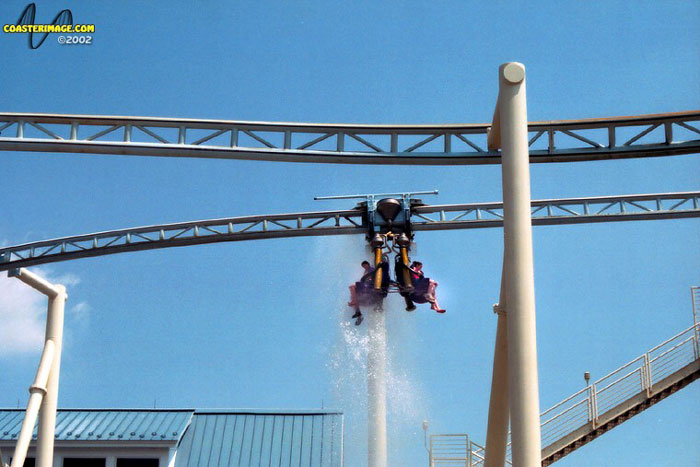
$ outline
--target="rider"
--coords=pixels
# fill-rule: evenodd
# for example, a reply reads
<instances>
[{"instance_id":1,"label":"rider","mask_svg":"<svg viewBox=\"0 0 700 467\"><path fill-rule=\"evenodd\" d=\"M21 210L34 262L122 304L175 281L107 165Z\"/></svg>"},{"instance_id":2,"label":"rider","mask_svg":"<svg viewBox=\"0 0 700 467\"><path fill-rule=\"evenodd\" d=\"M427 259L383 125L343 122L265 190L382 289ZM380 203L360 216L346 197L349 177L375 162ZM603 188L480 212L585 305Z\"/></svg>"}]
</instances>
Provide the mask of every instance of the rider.
<instances>
[{"instance_id":1,"label":"rider","mask_svg":"<svg viewBox=\"0 0 700 467\"><path fill-rule=\"evenodd\" d=\"M358 318L362 316L359 306L356 288L355 284L349 285L350 295L350 301L348 302L348 306L354 307L355 311L354 315L352 317L353 319ZM361 278L360 277L360 282L372 282L375 269L371 266L369 262L365 260L366 261L362 261L361 265L365 272Z\"/></svg>"},{"instance_id":2,"label":"rider","mask_svg":"<svg viewBox=\"0 0 700 467\"><path fill-rule=\"evenodd\" d=\"M419 261L414 261L409 268L411 275L412 282L416 288L420 288L419 283L423 281L428 281L427 288L425 295L426 300L431 304L431 309L432 309L439 313L446 313L445 309L440 308L435 294L435 290L439 283L429 278L426 278L422 270L422 263Z\"/></svg>"}]
</instances>

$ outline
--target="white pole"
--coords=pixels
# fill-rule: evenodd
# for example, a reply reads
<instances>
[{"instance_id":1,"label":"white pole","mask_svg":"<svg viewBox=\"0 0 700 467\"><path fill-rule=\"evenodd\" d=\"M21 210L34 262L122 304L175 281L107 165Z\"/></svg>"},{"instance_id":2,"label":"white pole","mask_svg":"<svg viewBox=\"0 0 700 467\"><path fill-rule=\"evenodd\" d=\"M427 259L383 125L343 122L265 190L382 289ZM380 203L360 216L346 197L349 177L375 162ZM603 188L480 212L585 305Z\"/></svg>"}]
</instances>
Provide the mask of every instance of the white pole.
<instances>
[{"instance_id":1,"label":"white pole","mask_svg":"<svg viewBox=\"0 0 700 467\"><path fill-rule=\"evenodd\" d=\"M367 359L368 389L368 467L387 467L386 397L386 328L385 315L383 311L372 312L368 313L368 355Z\"/></svg>"},{"instance_id":2,"label":"white pole","mask_svg":"<svg viewBox=\"0 0 700 467\"><path fill-rule=\"evenodd\" d=\"M533 261L530 188L525 69L523 64L512 62L501 65L499 69L499 88L498 109L502 162L505 255L506 297L508 312L507 326L509 390L513 467L539 467L541 463L541 451L535 315L534 275Z\"/></svg>"},{"instance_id":3,"label":"white pole","mask_svg":"<svg viewBox=\"0 0 700 467\"><path fill-rule=\"evenodd\" d=\"M47 384L47 391L42 403L39 415L39 422L37 436L37 452L36 463L37 467L53 467L53 462L55 430L61 357L65 302L67 298L65 286L59 285L54 286L59 292L57 296L49 299L46 330L46 339L55 342L55 352Z\"/></svg>"},{"instance_id":4,"label":"white pole","mask_svg":"<svg viewBox=\"0 0 700 467\"><path fill-rule=\"evenodd\" d=\"M12 467L22 467L25 461L28 449L32 436L39 408L46 393L46 386L55 354L55 346L52 340L47 340L41 357L34 383L29 388L30 396L20 432L14 452L12 460Z\"/></svg>"},{"instance_id":5,"label":"white pole","mask_svg":"<svg viewBox=\"0 0 700 467\"><path fill-rule=\"evenodd\" d=\"M505 292L506 284L505 271L502 275L500 296L498 304L494 306L494 311L497 315L497 329L494 356L486 442L484 467L504 467L505 463L509 420L508 369L508 357L506 299Z\"/></svg>"},{"instance_id":6,"label":"white pole","mask_svg":"<svg viewBox=\"0 0 700 467\"><path fill-rule=\"evenodd\" d=\"M36 417L35 407L40 401L37 441L37 452L36 463L37 467L53 467L53 460L54 442L62 343L65 301L68 299L64 285L52 284L35 274L21 267L21 269L10 271L10 275L15 277L48 296L48 308L44 351L35 382L30 389L31 396L23 425L29 423L28 418ZM34 423L32 419L31 424L32 431ZM26 457L26 448L24 453Z\"/></svg>"},{"instance_id":7,"label":"white pole","mask_svg":"<svg viewBox=\"0 0 700 467\"><path fill-rule=\"evenodd\" d=\"M10 277L15 277L40 292L46 295L50 298L53 298L60 294L59 286L50 283L41 277L24 268L12 270L8 273Z\"/></svg>"}]
</instances>

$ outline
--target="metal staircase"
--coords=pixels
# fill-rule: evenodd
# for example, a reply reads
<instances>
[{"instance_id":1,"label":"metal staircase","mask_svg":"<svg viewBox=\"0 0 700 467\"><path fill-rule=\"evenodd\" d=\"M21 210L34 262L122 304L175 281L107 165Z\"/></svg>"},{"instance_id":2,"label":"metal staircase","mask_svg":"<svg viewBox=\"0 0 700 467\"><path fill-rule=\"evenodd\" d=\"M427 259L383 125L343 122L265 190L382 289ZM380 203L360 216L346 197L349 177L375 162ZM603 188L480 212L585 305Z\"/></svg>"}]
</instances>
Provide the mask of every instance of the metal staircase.
<instances>
[{"instance_id":1,"label":"metal staircase","mask_svg":"<svg viewBox=\"0 0 700 467\"><path fill-rule=\"evenodd\" d=\"M691 290L693 307L694 325L684 330L545 411L541 415L542 465L547 466L686 386L700 377L700 288L694 286ZM432 435L431 440L430 467L479 467L484 465L484 447L469 441L466 435ZM509 442L505 465L512 466Z\"/></svg>"},{"instance_id":2,"label":"metal staircase","mask_svg":"<svg viewBox=\"0 0 700 467\"><path fill-rule=\"evenodd\" d=\"M700 325L696 324L676 335L625 365L619 368L541 414L542 428L542 463L545 467L684 387L700 377L700 361L698 343L698 333Z\"/></svg>"}]
</instances>

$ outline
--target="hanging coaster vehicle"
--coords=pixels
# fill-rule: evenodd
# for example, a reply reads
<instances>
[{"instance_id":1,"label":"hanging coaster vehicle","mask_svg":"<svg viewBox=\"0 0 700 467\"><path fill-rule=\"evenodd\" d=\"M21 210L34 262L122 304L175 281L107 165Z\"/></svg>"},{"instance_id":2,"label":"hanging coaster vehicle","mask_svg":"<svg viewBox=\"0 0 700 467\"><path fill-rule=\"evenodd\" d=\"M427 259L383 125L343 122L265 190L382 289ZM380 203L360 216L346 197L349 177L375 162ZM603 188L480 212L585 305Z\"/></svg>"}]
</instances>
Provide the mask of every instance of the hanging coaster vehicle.
<instances>
[{"instance_id":1,"label":"hanging coaster vehicle","mask_svg":"<svg viewBox=\"0 0 700 467\"><path fill-rule=\"evenodd\" d=\"M356 325L360 325L363 319L361 308L371 307L378 312L383 311L383 301L389 293L398 293L405 299L406 311L416 310L415 304L430 303L432 309L440 313L446 312L437 303L435 292L436 282L424 276L421 263L417 261L411 263L408 254L411 248L413 236L410 219L412 207L423 205L422 201L411 197L416 194L437 194L437 190L430 192L418 192L320 197L315 199L365 198L365 201L358 204L357 209L364 209L363 224L367 229L366 239L373 253L373 266L367 261L361 262L365 272L359 281L350 286L350 300L348 305L354 308L353 318ZM391 275L389 257L394 253L394 279Z\"/></svg>"}]
</instances>

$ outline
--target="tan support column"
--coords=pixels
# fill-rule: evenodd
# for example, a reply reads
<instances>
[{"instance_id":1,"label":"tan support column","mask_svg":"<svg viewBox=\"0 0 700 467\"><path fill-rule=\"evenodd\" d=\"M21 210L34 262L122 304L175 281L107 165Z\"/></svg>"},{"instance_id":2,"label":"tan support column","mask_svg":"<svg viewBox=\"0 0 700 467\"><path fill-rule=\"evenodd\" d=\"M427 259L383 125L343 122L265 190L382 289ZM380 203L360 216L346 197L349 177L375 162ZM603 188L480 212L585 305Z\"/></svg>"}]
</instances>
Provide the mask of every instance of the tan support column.
<instances>
[{"instance_id":1,"label":"tan support column","mask_svg":"<svg viewBox=\"0 0 700 467\"><path fill-rule=\"evenodd\" d=\"M505 463L509 420L508 369L507 318L506 319L505 274L503 271L502 276L499 303L494 306L494 311L497 315L497 327L491 387L485 454L485 467L504 467Z\"/></svg>"},{"instance_id":2,"label":"tan support column","mask_svg":"<svg viewBox=\"0 0 700 467\"><path fill-rule=\"evenodd\" d=\"M19 467L23 464L31 437L38 409L39 423L37 437L37 449L36 466L41 467L53 467L54 442L62 343L65 303L67 299L66 288L62 285L49 283L44 279L24 268L9 271L9 276L17 278L48 297L47 319L44 349L35 380L29 390L31 394L20 435L15 450L12 466Z\"/></svg>"},{"instance_id":3,"label":"tan support column","mask_svg":"<svg viewBox=\"0 0 700 467\"><path fill-rule=\"evenodd\" d=\"M525 68L521 63L510 62L499 67L499 87L498 110L502 163L504 226L506 293L508 312L507 324L509 393L513 467L539 467L541 463L541 451L535 315L534 274L533 260L528 140L527 135L527 121Z\"/></svg>"},{"instance_id":4,"label":"tan support column","mask_svg":"<svg viewBox=\"0 0 700 467\"><path fill-rule=\"evenodd\" d=\"M58 294L54 297L50 297L47 318L46 339L54 341L55 353L47 385L47 391L42 403L39 414L39 422L37 434L37 452L36 463L37 467L53 467L55 429L60 371L65 302L67 298L65 286L55 284Z\"/></svg>"}]
</instances>

